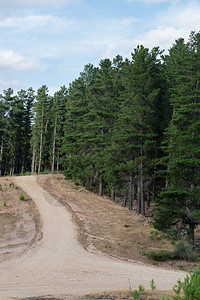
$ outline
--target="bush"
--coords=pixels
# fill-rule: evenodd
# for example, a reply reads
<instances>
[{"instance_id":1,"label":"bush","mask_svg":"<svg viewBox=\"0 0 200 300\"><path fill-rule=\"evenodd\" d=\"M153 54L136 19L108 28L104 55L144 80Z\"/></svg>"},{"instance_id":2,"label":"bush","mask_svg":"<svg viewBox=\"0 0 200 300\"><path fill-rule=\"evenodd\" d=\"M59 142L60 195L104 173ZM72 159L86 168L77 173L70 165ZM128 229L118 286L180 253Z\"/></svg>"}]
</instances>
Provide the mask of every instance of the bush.
<instances>
[{"instance_id":1,"label":"bush","mask_svg":"<svg viewBox=\"0 0 200 300\"><path fill-rule=\"evenodd\" d=\"M19 197L19 198L22 202L25 198L23 194L21 193Z\"/></svg>"},{"instance_id":2,"label":"bush","mask_svg":"<svg viewBox=\"0 0 200 300\"><path fill-rule=\"evenodd\" d=\"M176 259L180 259L190 261L196 261L196 256L193 246L189 244L184 244L183 242L179 242L181 243L178 243L177 249L173 252L172 257L172 258Z\"/></svg>"},{"instance_id":3,"label":"bush","mask_svg":"<svg viewBox=\"0 0 200 300\"><path fill-rule=\"evenodd\" d=\"M152 290L156 289L156 286L153 278L150 282L150 286Z\"/></svg>"},{"instance_id":4,"label":"bush","mask_svg":"<svg viewBox=\"0 0 200 300\"><path fill-rule=\"evenodd\" d=\"M138 291L136 290L130 295L135 299L139 299L140 295Z\"/></svg>"},{"instance_id":5,"label":"bush","mask_svg":"<svg viewBox=\"0 0 200 300\"><path fill-rule=\"evenodd\" d=\"M145 290L143 286L141 285L140 284L138 288L139 292L144 292Z\"/></svg>"},{"instance_id":6,"label":"bush","mask_svg":"<svg viewBox=\"0 0 200 300\"><path fill-rule=\"evenodd\" d=\"M199 300L200 298L200 268L198 267L196 267L193 274L191 272L188 276L187 274L186 277L184 280L184 282L181 282L180 279L177 283L177 285L175 285L173 289L176 293L178 297L175 296L173 299L193 300ZM184 296L180 298L180 294L182 290L184 294Z\"/></svg>"},{"instance_id":7,"label":"bush","mask_svg":"<svg viewBox=\"0 0 200 300\"><path fill-rule=\"evenodd\" d=\"M200 262L200 257L197 257L196 260L196 262Z\"/></svg>"},{"instance_id":8,"label":"bush","mask_svg":"<svg viewBox=\"0 0 200 300\"><path fill-rule=\"evenodd\" d=\"M166 295L162 295L161 298L161 300L170 300L170 297Z\"/></svg>"},{"instance_id":9,"label":"bush","mask_svg":"<svg viewBox=\"0 0 200 300\"><path fill-rule=\"evenodd\" d=\"M171 258L171 252L165 250L162 250L158 251L153 251L146 253L146 255L149 259L157 261L165 261Z\"/></svg>"}]
</instances>

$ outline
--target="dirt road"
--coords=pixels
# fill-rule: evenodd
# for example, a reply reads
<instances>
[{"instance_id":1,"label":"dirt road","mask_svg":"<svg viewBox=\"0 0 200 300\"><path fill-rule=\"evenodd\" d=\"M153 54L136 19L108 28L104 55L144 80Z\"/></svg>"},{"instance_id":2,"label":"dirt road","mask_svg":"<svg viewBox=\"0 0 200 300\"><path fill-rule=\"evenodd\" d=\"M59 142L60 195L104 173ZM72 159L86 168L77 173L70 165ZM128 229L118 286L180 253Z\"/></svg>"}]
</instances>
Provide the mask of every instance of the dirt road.
<instances>
[{"instance_id":1,"label":"dirt road","mask_svg":"<svg viewBox=\"0 0 200 300\"><path fill-rule=\"evenodd\" d=\"M12 299L12 297L19 298L34 296L54 295L55 297L61 295L70 295L69 299L77 295L83 295L89 292L118 289L128 289L130 285L132 289L137 288L141 283L145 288L149 288L149 282L153 278L158 289L163 290L169 290L179 278L183 279L186 273L180 272L176 272L152 267L137 263L130 263L87 252L78 244L75 231L70 214L66 209L39 185L38 185L34 176L28 177L17 177L15 180L35 202L41 215L43 226L43 238L39 241L25 254L20 257L16 257L9 261L3 262L0 266L0 299Z\"/></svg>"}]
</instances>

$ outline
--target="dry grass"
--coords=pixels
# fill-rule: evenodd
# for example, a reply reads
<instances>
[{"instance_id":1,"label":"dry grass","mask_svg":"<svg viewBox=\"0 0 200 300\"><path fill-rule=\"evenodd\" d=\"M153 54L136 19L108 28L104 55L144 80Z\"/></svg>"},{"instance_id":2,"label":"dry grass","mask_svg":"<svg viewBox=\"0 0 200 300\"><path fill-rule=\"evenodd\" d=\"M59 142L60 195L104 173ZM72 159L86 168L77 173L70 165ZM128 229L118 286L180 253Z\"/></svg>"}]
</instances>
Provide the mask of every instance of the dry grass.
<instances>
[{"instance_id":1,"label":"dry grass","mask_svg":"<svg viewBox=\"0 0 200 300\"><path fill-rule=\"evenodd\" d=\"M133 300L132 293L135 291L125 290L121 290L117 291L110 291L98 293L94 293L89 295L84 296L86 297L81 298L81 300L97 300L95 299L101 300L99 299L106 300ZM161 291L156 290L152 291L153 290L145 290L145 291L140 293L140 298L138 299L145 300L143 299L154 300L160 300L163 294L164 295L171 296L175 294L173 292L165 291L159 292Z\"/></svg>"}]
</instances>

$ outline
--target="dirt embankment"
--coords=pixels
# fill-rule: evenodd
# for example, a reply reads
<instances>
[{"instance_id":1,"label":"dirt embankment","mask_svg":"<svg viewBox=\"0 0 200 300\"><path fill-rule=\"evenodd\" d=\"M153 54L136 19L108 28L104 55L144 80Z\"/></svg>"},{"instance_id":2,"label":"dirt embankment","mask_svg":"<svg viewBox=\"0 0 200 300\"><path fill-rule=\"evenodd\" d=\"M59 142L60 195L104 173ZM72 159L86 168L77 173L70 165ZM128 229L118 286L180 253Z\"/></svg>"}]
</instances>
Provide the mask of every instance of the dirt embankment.
<instances>
[{"instance_id":1,"label":"dirt embankment","mask_svg":"<svg viewBox=\"0 0 200 300\"><path fill-rule=\"evenodd\" d=\"M17 185L15 183L14 179L11 177L5 178L0 178L0 262L11 258L17 255L21 255L29 249L35 242L41 238L41 224L39 214L34 203L26 193ZM19 198L22 193L24 196L24 200L20 200Z\"/></svg>"},{"instance_id":2,"label":"dirt embankment","mask_svg":"<svg viewBox=\"0 0 200 300\"><path fill-rule=\"evenodd\" d=\"M191 270L195 268L196 263L181 261L177 261L157 262L149 260L143 253L153 251L166 250L173 251L176 247L176 242L172 241L155 231L152 225L152 218L138 215L135 211L131 211L112 201L107 197L102 197L90 192L84 188L76 185L71 181L66 181L63 175L43 175L37 177L37 182L41 185L52 195L64 205L70 208L74 221L77 226L78 236L79 241L87 250L95 252L100 251L109 255L127 260L139 261L144 263L158 266L170 269L185 270Z\"/></svg>"}]
</instances>

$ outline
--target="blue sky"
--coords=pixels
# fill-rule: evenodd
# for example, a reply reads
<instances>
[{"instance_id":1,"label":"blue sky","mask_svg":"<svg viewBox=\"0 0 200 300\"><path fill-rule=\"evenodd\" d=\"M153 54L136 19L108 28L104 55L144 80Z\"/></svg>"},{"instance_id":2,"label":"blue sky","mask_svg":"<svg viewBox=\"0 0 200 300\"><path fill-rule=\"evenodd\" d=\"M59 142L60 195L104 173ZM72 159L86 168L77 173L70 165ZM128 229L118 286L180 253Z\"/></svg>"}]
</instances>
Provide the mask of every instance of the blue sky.
<instances>
[{"instance_id":1,"label":"blue sky","mask_svg":"<svg viewBox=\"0 0 200 300\"><path fill-rule=\"evenodd\" d=\"M0 93L10 87L16 91L31 87L36 90L45 84L49 89L51 95L63 85L67 85L76 78L83 69L86 64L90 63L97 66L100 60L106 58L112 58L119 54L127 58L138 44L151 48L157 46L167 50L177 38L183 37L187 40L191 31L200 31L200 1L170 0L1 0L0 5L0 31L1 35L0 46Z\"/></svg>"}]
</instances>

